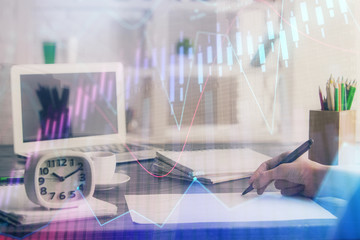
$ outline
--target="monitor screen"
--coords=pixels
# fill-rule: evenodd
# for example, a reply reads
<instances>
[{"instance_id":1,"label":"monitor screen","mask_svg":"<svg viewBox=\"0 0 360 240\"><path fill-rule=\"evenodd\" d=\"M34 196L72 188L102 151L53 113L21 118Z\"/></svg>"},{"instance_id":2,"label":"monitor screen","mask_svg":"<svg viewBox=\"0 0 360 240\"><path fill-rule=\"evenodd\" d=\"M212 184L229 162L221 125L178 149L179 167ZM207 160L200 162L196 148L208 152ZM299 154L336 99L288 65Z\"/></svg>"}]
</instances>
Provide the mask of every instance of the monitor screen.
<instances>
[{"instance_id":1,"label":"monitor screen","mask_svg":"<svg viewBox=\"0 0 360 240\"><path fill-rule=\"evenodd\" d=\"M48 140L92 136L114 134L118 133L116 83L116 72L91 72L89 73L71 73L49 74L31 74L21 75L21 92L22 116L23 138L24 142L28 142Z\"/></svg>"}]
</instances>

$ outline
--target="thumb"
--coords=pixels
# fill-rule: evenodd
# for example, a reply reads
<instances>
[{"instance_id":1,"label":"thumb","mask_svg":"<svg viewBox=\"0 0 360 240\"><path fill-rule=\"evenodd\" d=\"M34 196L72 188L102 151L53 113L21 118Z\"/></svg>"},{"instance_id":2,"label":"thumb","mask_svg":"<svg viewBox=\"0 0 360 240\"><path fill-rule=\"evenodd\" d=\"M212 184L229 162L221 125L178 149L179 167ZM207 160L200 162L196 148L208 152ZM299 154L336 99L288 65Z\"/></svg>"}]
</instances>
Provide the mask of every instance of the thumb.
<instances>
[{"instance_id":1,"label":"thumb","mask_svg":"<svg viewBox=\"0 0 360 240\"><path fill-rule=\"evenodd\" d=\"M274 180L288 180L289 175L290 171L288 164L283 164L271 170L270 170L262 172L258 178L253 182L253 187L256 189L262 188L267 186L268 185Z\"/></svg>"}]
</instances>

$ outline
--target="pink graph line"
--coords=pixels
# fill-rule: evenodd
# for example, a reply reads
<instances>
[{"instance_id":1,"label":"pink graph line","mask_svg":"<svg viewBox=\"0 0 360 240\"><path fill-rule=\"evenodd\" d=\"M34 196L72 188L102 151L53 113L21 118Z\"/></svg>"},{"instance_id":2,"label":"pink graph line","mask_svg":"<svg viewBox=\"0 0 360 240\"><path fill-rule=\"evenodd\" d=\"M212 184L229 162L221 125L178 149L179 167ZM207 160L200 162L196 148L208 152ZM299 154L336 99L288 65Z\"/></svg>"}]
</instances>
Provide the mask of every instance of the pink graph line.
<instances>
[{"instance_id":1,"label":"pink graph line","mask_svg":"<svg viewBox=\"0 0 360 240\"><path fill-rule=\"evenodd\" d=\"M210 75L208 74L198 101L192 120L187 133L183 147L176 162L169 172L163 175L159 176L152 173L145 168L139 161L136 157L130 150L126 144L125 145L125 146L134 158L145 171L152 176L160 178L169 175L175 168L180 159L183 152L186 146L189 135L200 103L207 84ZM346 49L345 49L325 43L321 41L311 37L304 33L298 30L299 33L307 38L312 40L327 47L335 49L346 52L354 53L356 52ZM286 20L278 13L274 7L264 0L256 0L262 2L267 5L279 16L280 16L283 21L290 26L292 25ZM235 22L237 16L233 18L233 19L227 30L227 35ZM212 66L217 59L217 55L214 59Z\"/></svg>"},{"instance_id":2,"label":"pink graph line","mask_svg":"<svg viewBox=\"0 0 360 240\"><path fill-rule=\"evenodd\" d=\"M182 149L176 162L173 167L169 170L169 172L163 175L156 175L152 173L143 166L138 159L130 149L127 145L126 142L124 145L132 156L143 169L149 174L154 177L160 178L168 176L175 168L181 157L184 150L186 146L191 129L193 124L204 92L210 76L210 74L208 74L202 90L195 110L193 115L192 120L187 133ZM307 38L312 40L324 46L342 51L346 52L355 53L355 52L350 50L341 48L330 44L328 44L317 39L311 37L301 31L298 30L299 33ZM269 6L284 22L290 26L292 25L278 13L276 9L267 2L264 0L256 0L263 3ZM116 131L116 129L110 122L101 110L100 110L97 105L96 108L102 115L110 124L114 131ZM232 21L227 30L227 35L235 22L236 18L237 17L234 17ZM216 62L217 56L216 56L212 62L212 66ZM223 41L225 40L224 38Z\"/></svg>"},{"instance_id":3,"label":"pink graph line","mask_svg":"<svg viewBox=\"0 0 360 240\"><path fill-rule=\"evenodd\" d=\"M203 94L206 88L210 75L210 73L209 73L206 78L206 80L204 84L198 101L188 130L182 149L176 162L173 167L169 170L169 172L163 175L156 175L152 173L144 167L136 157L131 151L127 145L126 142L124 145L132 156L143 169L149 174L154 177L160 178L168 176L175 168L177 165L179 161L186 146L191 129L195 119L198 108L202 99ZM235 22L236 18L237 17L234 17L227 30L226 34L229 34L229 32ZM218 56L216 56L211 66L215 64L217 57ZM223 42L226 40L224 37Z\"/></svg>"}]
</instances>

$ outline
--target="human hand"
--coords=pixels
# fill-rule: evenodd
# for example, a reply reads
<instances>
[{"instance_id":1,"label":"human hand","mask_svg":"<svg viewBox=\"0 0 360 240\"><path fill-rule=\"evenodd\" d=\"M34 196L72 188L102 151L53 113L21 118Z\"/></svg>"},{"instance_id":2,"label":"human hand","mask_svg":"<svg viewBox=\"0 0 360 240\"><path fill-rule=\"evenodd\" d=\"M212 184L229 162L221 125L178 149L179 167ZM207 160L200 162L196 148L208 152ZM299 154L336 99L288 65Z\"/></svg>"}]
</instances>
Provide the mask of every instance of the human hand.
<instances>
[{"instance_id":1,"label":"human hand","mask_svg":"<svg viewBox=\"0 0 360 240\"><path fill-rule=\"evenodd\" d=\"M301 157L291 163L284 163L273 169L281 160L287 156L291 152L286 152L261 164L251 177L248 184L252 184L253 188L257 190L257 193L261 195L272 181L275 181L275 187L280 190L282 195L295 195L299 194L308 197L314 197L317 192L329 166L322 165L310 160L305 157Z\"/></svg>"}]
</instances>

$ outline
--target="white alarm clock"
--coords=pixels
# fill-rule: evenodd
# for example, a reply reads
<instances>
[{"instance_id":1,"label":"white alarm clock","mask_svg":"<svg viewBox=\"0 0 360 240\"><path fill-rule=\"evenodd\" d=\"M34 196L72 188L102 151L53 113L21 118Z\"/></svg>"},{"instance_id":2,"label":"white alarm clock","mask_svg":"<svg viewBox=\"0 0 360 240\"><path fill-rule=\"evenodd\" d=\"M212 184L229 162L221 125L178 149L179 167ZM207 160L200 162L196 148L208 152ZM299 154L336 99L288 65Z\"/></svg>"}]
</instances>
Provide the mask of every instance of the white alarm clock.
<instances>
[{"instance_id":1,"label":"white alarm clock","mask_svg":"<svg viewBox=\"0 0 360 240\"><path fill-rule=\"evenodd\" d=\"M85 153L66 150L60 150L52 152L34 154L28 161L27 166L25 171L24 180L25 187L28 198L33 202L46 208L52 208L73 207L77 205L81 199L90 197L93 195L95 186L94 177L94 169L92 161Z\"/></svg>"}]
</instances>

